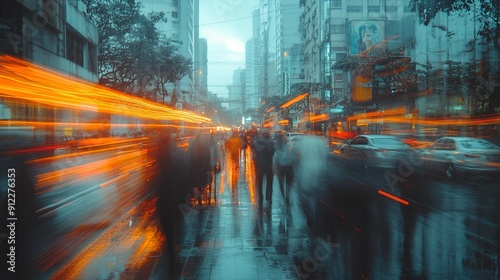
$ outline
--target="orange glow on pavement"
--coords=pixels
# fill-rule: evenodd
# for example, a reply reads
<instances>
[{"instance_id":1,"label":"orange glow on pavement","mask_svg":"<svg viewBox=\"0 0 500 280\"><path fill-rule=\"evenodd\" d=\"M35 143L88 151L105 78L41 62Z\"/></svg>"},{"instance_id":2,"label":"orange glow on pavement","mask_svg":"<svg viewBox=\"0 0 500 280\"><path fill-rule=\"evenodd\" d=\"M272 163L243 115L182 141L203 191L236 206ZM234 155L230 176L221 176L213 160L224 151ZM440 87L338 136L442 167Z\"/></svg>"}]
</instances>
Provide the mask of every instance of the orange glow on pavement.
<instances>
[{"instance_id":1,"label":"orange glow on pavement","mask_svg":"<svg viewBox=\"0 0 500 280\"><path fill-rule=\"evenodd\" d=\"M256 201L256 195L255 174L255 168L253 163L251 150L248 146L244 151L245 155L245 178L247 182L250 196L250 203L255 205Z\"/></svg>"},{"instance_id":2,"label":"orange glow on pavement","mask_svg":"<svg viewBox=\"0 0 500 280\"><path fill-rule=\"evenodd\" d=\"M97 239L82 250L65 265L54 274L50 279L96 279L84 273L93 273L92 266L106 261L106 256L111 256L120 254L124 256L126 267L122 267L122 271L134 268L136 269L147 261L148 256L153 254L158 255L161 251L164 241L163 235L156 225L151 223L154 212L154 204L156 200L145 201L146 211L139 212L140 218L136 218L137 223L130 224L128 219L123 219L119 221ZM125 235L118 235L118 233L124 231L130 232ZM133 215L135 211L130 211L129 214Z\"/></svg>"}]
</instances>

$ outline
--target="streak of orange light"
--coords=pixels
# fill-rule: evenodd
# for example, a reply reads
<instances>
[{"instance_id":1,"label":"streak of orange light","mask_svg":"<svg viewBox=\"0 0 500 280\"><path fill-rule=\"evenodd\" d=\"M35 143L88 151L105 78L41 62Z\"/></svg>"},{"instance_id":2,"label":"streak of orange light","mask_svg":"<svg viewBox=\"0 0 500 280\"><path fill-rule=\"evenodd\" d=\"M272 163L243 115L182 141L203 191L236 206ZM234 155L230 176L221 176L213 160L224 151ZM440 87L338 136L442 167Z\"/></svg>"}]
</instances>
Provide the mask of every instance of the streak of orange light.
<instances>
[{"instance_id":1,"label":"streak of orange light","mask_svg":"<svg viewBox=\"0 0 500 280\"><path fill-rule=\"evenodd\" d=\"M484 118L480 118L474 119L475 118L467 119L453 119L441 118L437 119L423 118L415 119L417 118L407 118L403 116L392 116L394 117L372 118L367 118L366 121L380 122L382 121L385 123L391 123L416 124L426 126L468 126L487 125L491 125L500 124L500 116L493 116Z\"/></svg>"},{"instance_id":2,"label":"streak of orange light","mask_svg":"<svg viewBox=\"0 0 500 280\"><path fill-rule=\"evenodd\" d=\"M127 172L120 175L119 176L105 182L99 185L100 188L104 188L116 182L129 176L130 174Z\"/></svg>"},{"instance_id":3,"label":"streak of orange light","mask_svg":"<svg viewBox=\"0 0 500 280\"><path fill-rule=\"evenodd\" d=\"M376 111L378 112L371 112L358 115L351 116L346 119L348 120L352 120L365 119L382 117L394 115L401 115L405 113L407 109L403 108L397 108L393 109L389 109L382 112Z\"/></svg>"},{"instance_id":4,"label":"streak of orange light","mask_svg":"<svg viewBox=\"0 0 500 280\"><path fill-rule=\"evenodd\" d=\"M313 122L317 122L329 120L329 116L326 114L321 114L317 115L310 117L310 122L315 123Z\"/></svg>"},{"instance_id":5,"label":"streak of orange light","mask_svg":"<svg viewBox=\"0 0 500 280\"><path fill-rule=\"evenodd\" d=\"M131 116L156 120L183 121L197 123L211 123L212 119L183 110L176 109L157 103L91 83L58 73L43 67L9 56L0 56L0 82L2 89L0 96L20 100L26 100L40 103L44 105L76 110L105 112L106 113Z\"/></svg>"},{"instance_id":6,"label":"streak of orange light","mask_svg":"<svg viewBox=\"0 0 500 280\"><path fill-rule=\"evenodd\" d=\"M250 198L250 202L251 204L255 204L256 197L255 174L255 168L252 160L252 156L250 148L246 148L244 152L245 152L245 177L247 182Z\"/></svg>"},{"instance_id":7,"label":"streak of orange light","mask_svg":"<svg viewBox=\"0 0 500 280\"><path fill-rule=\"evenodd\" d=\"M218 197L221 197L225 190L225 172L220 172L222 173L219 173L218 181L216 181L215 188L214 192L218 192ZM214 176L216 176L215 179L217 179L217 175ZM217 187L218 184L218 189Z\"/></svg>"},{"instance_id":8,"label":"streak of orange light","mask_svg":"<svg viewBox=\"0 0 500 280\"><path fill-rule=\"evenodd\" d=\"M50 157L46 157L33 160L30 161L30 163L40 163L59 159L70 158L75 158L75 156L83 156L101 153L106 152L118 151L127 149L131 150L137 148L140 143L148 138L135 138L131 139L125 138L100 138L96 139L84 139L77 143L79 146L79 148L85 148L86 152L81 150L76 153L60 155Z\"/></svg>"},{"instance_id":9,"label":"streak of orange light","mask_svg":"<svg viewBox=\"0 0 500 280\"><path fill-rule=\"evenodd\" d=\"M409 205L409 202L400 198L390 194L381 190L378 190L378 193L389 198L394 200L405 205Z\"/></svg>"},{"instance_id":10,"label":"streak of orange light","mask_svg":"<svg viewBox=\"0 0 500 280\"><path fill-rule=\"evenodd\" d=\"M52 279L79 279L93 261L99 261L108 251L115 250L125 252L124 247L133 249L130 261L137 264L142 264L149 252L159 252L162 246L162 242L148 242L154 240L156 235L161 235L157 227L153 227L149 225L154 214L154 204L155 200L147 201L148 208L153 210L145 211L141 211L142 215L133 229L129 229L129 222L125 220L119 222L109 229L101 236L82 250L53 275ZM124 230L128 230L132 233L125 235L116 235ZM142 259L138 261L136 258L138 254L142 255ZM132 214L138 211L131 211L128 213Z\"/></svg>"},{"instance_id":11,"label":"streak of orange light","mask_svg":"<svg viewBox=\"0 0 500 280\"><path fill-rule=\"evenodd\" d=\"M65 187L67 182L77 179L80 180L99 174L108 175L117 174L121 176L135 170L139 170L144 166L148 165L152 161L145 161L147 151L143 149L136 149L137 145L122 145L90 151L50 157L34 160L30 163L49 163L53 165L55 170L43 173L36 176L37 180L35 187L36 193L43 193L58 188ZM134 140L132 139L126 139L123 144ZM85 162L79 163L80 159Z\"/></svg>"},{"instance_id":12,"label":"streak of orange light","mask_svg":"<svg viewBox=\"0 0 500 280\"><path fill-rule=\"evenodd\" d=\"M285 126L289 125L289 120L280 120L279 119L278 124L282 126Z\"/></svg>"},{"instance_id":13,"label":"streak of orange light","mask_svg":"<svg viewBox=\"0 0 500 280\"><path fill-rule=\"evenodd\" d=\"M63 247L57 246L51 248L47 251L42 254L33 264L41 270L39 271L46 271L59 262L67 257L68 251L66 251L69 246ZM78 240L84 238L86 239L88 236L105 228L110 224L106 221L102 221L104 222L89 224L81 224L77 226L72 230L62 237L61 239L71 244L74 240Z\"/></svg>"},{"instance_id":14,"label":"streak of orange light","mask_svg":"<svg viewBox=\"0 0 500 280\"><path fill-rule=\"evenodd\" d=\"M304 99L310 94L306 93L303 93L305 94L302 94L293 98L282 105L280 108L286 108L290 106L295 103Z\"/></svg>"},{"instance_id":15,"label":"streak of orange light","mask_svg":"<svg viewBox=\"0 0 500 280\"><path fill-rule=\"evenodd\" d=\"M272 122L267 122L269 123L264 123L263 126L265 128L270 128L274 125L273 124Z\"/></svg>"},{"instance_id":16,"label":"streak of orange light","mask_svg":"<svg viewBox=\"0 0 500 280\"><path fill-rule=\"evenodd\" d=\"M104 124L103 123L91 122L78 123L70 122L56 122L34 121L20 121L4 120L0 120L0 127L32 127L30 128L38 127L52 127L56 126L63 127L79 127L91 129L94 128L100 128L104 126L123 127L129 127L131 124L115 123L111 122ZM217 127L213 126L205 126L201 127L196 125L186 125L164 124L142 123L144 124L140 124L142 127L157 128L167 127L172 128L194 129L199 130L204 130L208 131L213 130Z\"/></svg>"},{"instance_id":17,"label":"streak of orange light","mask_svg":"<svg viewBox=\"0 0 500 280\"><path fill-rule=\"evenodd\" d=\"M271 107L265 111L267 112L265 113L269 113L275 110L276 108L273 106Z\"/></svg>"}]
</instances>

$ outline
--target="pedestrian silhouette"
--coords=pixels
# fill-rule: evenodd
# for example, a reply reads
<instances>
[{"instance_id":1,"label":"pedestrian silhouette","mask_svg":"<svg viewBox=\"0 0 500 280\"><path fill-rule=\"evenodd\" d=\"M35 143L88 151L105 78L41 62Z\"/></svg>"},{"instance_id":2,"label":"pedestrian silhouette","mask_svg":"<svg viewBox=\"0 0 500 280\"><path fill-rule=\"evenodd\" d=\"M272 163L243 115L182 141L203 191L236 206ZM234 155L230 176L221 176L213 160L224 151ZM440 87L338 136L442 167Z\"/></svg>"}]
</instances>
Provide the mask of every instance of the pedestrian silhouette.
<instances>
[{"instance_id":1,"label":"pedestrian silhouette","mask_svg":"<svg viewBox=\"0 0 500 280\"><path fill-rule=\"evenodd\" d=\"M294 179L294 163L295 155L293 150L287 145L287 141L284 134L281 133L277 135L275 145L275 153L273 158L273 162L274 170L278 180L280 189L286 204L289 204L290 199L289 197L290 189L293 183Z\"/></svg>"},{"instance_id":2,"label":"pedestrian silhouette","mask_svg":"<svg viewBox=\"0 0 500 280\"><path fill-rule=\"evenodd\" d=\"M157 212L160 219L160 224L166 239L166 248L170 274L175 274L177 269L176 244L179 243L184 223L181 210L182 205L187 205L186 199L190 191L186 185L189 174L185 168L187 164L187 154L184 150L176 148L175 140L169 133L165 133L159 140L159 146L158 161L160 174L158 188Z\"/></svg>"},{"instance_id":3,"label":"pedestrian silhouette","mask_svg":"<svg viewBox=\"0 0 500 280\"><path fill-rule=\"evenodd\" d=\"M257 191L259 198L259 205L263 204L263 185L264 177L266 180L266 199L269 204L273 203L272 202L272 198L273 172L273 164L272 164L274 152L275 152L274 143L268 130L262 130L259 134L254 140L251 144L254 155L254 161L256 172L256 185Z\"/></svg>"}]
</instances>

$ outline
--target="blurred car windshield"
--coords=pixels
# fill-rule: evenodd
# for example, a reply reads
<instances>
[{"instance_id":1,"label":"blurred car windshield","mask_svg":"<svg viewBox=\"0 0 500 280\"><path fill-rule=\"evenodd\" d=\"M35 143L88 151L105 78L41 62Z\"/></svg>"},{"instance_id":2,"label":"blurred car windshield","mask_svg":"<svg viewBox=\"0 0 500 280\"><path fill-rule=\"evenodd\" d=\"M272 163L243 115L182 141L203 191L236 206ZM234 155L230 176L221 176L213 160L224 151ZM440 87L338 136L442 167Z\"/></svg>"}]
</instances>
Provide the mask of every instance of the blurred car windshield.
<instances>
[{"instance_id":1,"label":"blurred car windshield","mask_svg":"<svg viewBox=\"0 0 500 280\"><path fill-rule=\"evenodd\" d=\"M486 140L478 139L472 139L470 140L463 140L458 142L458 144L464 148L469 149L500 149L499 147L492 143Z\"/></svg>"},{"instance_id":2,"label":"blurred car windshield","mask_svg":"<svg viewBox=\"0 0 500 280\"><path fill-rule=\"evenodd\" d=\"M373 143L377 145L402 145L405 143L403 143L399 140L395 138L391 138L387 137L389 138L372 138Z\"/></svg>"}]
</instances>

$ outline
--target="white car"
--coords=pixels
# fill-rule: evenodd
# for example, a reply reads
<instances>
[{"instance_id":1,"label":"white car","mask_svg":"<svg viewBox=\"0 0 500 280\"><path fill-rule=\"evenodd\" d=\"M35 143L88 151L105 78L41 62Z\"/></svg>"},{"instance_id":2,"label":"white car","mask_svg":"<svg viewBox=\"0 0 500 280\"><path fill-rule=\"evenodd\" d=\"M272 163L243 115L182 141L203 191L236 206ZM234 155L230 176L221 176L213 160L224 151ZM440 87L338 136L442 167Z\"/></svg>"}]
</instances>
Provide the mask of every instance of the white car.
<instances>
[{"instance_id":1,"label":"white car","mask_svg":"<svg viewBox=\"0 0 500 280\"><path fill-rule=\"evenodd\" d=\"M396 169L401 160L409 159L411 148L395 136L369 134L371 135L360 135L348 140L346 144L342 145L340 149L340 158L348 163L367 168Z\"/></svg>"},{"instance_id":2,"label":"white car","mask_svg":"<svg viewBox=\"0 0 500 280\"><path fill-rule=\"evenodd\" d=\"M458 176L467 174L474 175L486 175L496 179L500 176L500 147L485 139L469 137L442 137L434 142L431 146L420 150L420 158L423 162L424 168L431 170L436 170L440 172L450 179Z\"/></svg>"}]
</instances>

